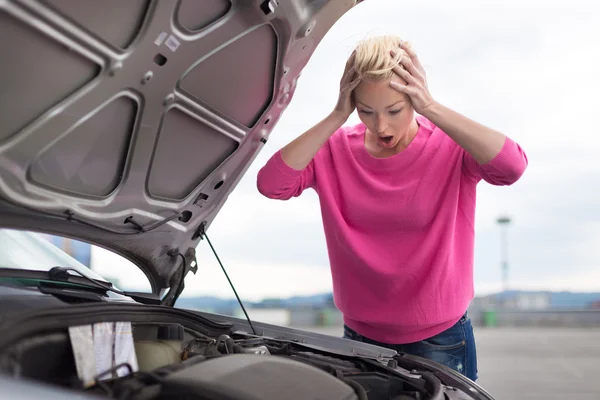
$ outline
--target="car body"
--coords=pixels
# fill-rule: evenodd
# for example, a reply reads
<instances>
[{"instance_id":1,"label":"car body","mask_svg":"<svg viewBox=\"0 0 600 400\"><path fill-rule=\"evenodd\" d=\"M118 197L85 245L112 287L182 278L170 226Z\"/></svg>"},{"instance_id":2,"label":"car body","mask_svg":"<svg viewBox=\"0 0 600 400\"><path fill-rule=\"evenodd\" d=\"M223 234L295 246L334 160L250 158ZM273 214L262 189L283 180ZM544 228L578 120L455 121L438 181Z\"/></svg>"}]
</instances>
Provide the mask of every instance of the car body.
<instances>
[{"instance_id":1,"label":"car body","mask_svg":"<svg viewBox=\"0 0 600 400\"><path fill-rule=\"evenodd\" d=\"M0 237L3 247L0 253L0 385L17 398L63 397L244 399L293 398L492 399L488 393L462 375L430 361L370 345L299 330L172 307L184 288L185 275L196 270L195 249L228 197L268 139L280 116L292 99L301 72L316 47L334 23L359 2L352 0L103 0L0 0L1 61L0 68ZM42 238L41 233L72 238L99 246L125 257L139 267L149 279L153 293L134 293L120 290Z\"/></svg>"}]
</instances>

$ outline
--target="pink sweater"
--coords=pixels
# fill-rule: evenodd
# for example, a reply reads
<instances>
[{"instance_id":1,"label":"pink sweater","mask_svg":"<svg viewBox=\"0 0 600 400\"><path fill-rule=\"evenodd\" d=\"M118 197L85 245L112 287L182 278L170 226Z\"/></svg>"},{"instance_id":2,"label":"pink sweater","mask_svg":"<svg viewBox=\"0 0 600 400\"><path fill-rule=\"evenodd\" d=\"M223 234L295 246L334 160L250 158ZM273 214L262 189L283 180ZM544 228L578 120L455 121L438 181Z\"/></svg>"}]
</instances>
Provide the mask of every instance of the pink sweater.
<instances>
[{"instance_id":1,"label":"pink sweater","mask_svg":"<svg viewBox=\"0 0 600 400\"><path fill-rule=\"evenodd\" d=\"M518 180L528 165L526 155L514 141L507 139L500 153L489 163L480 165L448 136L424 117L417 117L420 127L415 138L403 152L388 158L375 158L368 153L364 145L365 126L361 124L342 128L335 132L303 171L294 170L284 163L279 152L275 153L259 172L257 184L259 192L270 198L284 200L300 195L307 188L313 188L319 197L332 277L335 304L343 314L346 325L362 335L381 342L396 344L416 342L438 334L455 324L465 312L474 294L473 268L476 185L482 179L494 185L510 185Z\"/></svg>"}]
</instances>

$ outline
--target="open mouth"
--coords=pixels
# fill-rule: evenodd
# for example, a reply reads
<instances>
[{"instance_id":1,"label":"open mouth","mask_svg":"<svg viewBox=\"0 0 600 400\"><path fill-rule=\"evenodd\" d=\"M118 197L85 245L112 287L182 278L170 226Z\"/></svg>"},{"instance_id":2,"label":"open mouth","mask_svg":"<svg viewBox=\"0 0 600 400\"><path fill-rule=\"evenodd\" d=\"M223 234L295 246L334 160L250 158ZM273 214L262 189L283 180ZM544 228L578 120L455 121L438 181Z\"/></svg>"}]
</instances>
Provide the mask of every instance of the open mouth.
<instances>
[{"instance_id":1,"label":"open mouth","mask_svg":"<svg viewBox=\"0 0 600 400\"><path fill-rule=\"evenodd\" d=\"M381 137L378 137L378 141L382 144L384 145L388 145L392 142L393 136L385 136Z\"/></svg>"}]
</instances>

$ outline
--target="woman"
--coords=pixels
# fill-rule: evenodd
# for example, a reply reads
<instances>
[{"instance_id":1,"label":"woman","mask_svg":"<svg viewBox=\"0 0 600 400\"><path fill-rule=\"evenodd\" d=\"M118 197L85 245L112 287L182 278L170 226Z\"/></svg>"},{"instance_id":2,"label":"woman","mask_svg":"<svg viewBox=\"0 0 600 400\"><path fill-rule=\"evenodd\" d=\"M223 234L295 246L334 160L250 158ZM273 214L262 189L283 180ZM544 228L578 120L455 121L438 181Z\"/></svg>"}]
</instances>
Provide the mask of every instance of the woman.
<instances>
[{"instance_id":1,"label":"woman","mask_svg":"<svg viewBox=\"0 0 600 400\"><path fill-rule=\"evenodd\" d=\"M476 187L480 179L494 185L509 185L517 181L526 169L527 159L520 147L508 137L469 119L435 101L427 88L424 69L412 48L395 36L380 36L361 41L348 61L341 82L338 103L327 117L274 154L258 174L257 187L268 198L287 200L311 187L318 193L331 268L335 303L344 316L344 336L351 339L372 343L430 359L454 369L474 381L477 377L476 350L472 327L466 311L474 294L473 279L474 226ZM362 122L353 126L343 126L355 108Z\"/></svg>"}]
</instances>

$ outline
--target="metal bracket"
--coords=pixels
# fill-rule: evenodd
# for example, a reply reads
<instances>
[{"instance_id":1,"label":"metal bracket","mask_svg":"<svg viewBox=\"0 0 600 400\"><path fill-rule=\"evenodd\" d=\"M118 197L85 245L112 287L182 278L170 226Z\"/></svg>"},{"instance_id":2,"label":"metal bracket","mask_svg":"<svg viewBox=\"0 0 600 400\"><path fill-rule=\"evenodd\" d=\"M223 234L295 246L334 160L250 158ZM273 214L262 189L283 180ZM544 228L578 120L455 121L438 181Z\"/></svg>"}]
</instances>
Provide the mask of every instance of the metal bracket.
<instances>
[{"instance_id":1,"label":"metal bracket","mask_svg":"<svg viewBox=\"0 0 600 400\"><path fill-rule=\"evenodd\" d=\"M171 288L160 304L173 307L185 286L185 278L190 271L196 274L198 267L196 257L196 252L194 248L189 248L183 256L177 249L170 250L168 255L174 257L180 257L186 260L178 270L180 273L175 273L171 278Z\"/></svg>"},{"instance_id":2,"label":"metal bracket","mask_svg":"<svg viewBox=\"0 0 600 400\"><path fill-rule=\"evenodd\" d=\"M192 241L193 240L199 239L197 238L203 239L206 231L205 231L207 223L206 221L203 221L198 227L192 237Z\"/></svg>"}]
</instances>

